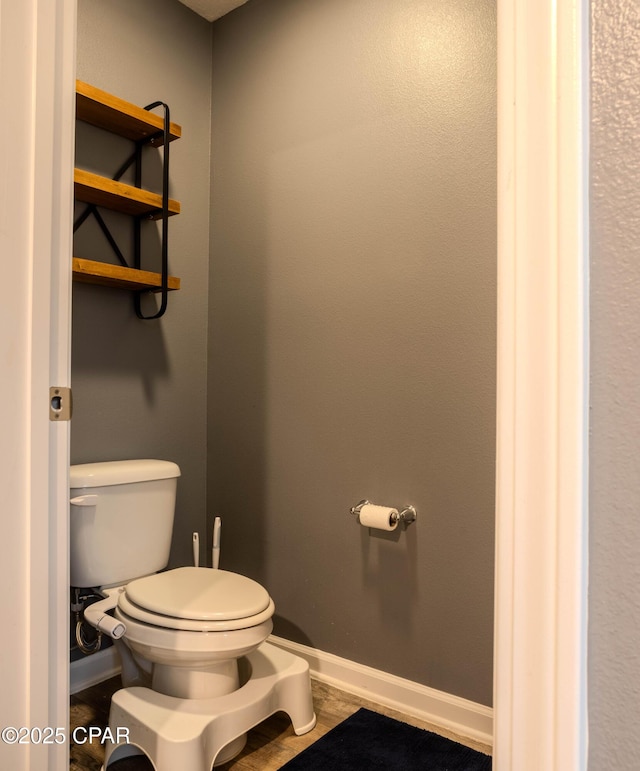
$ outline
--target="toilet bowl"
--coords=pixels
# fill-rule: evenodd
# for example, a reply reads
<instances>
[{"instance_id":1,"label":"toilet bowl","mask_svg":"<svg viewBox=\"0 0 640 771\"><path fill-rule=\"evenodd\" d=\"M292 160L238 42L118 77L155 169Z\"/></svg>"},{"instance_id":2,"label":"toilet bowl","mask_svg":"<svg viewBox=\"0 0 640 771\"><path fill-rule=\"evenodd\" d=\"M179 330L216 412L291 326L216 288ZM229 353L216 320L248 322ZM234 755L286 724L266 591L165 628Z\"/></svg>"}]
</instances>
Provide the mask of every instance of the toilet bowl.
<instances>
[{"instance_id":1,"label":"toilet bowl","mask_svg":"<svg viewBox=\"0 0 640 771\"><path fill-rule=\"evenodd\" d=\"M172 535L179 468L173 462L156 460L125 460L71 466L70 531L70 586L91 589L105 598L84 608L84 620L112 637L121 655L123 688L112 697L110 726L129 729L130 739L125 745L106 742L104 768L120 757L143 752L152 760L156 771L173 771L178 765L186 771L205 771L232 758L244 745L246 731L279 710L289 713L296 733L306 733L315 725L308 664L298 657L276 650L266 640L271 632L274 604L265 587L244 576L218 569L184 567L167 570Z\"/></svg>"},{"instance_id":2,"label":"toilet bowl","mask_svg":"<svg viewBox=\"0 0 640 771\"><path fill-rule=\"evenodd\" d=\"M114 617L127 628L123 640L143 670L148 671L147 661L152 664L152 689L170 696L188 699L217 697L236 690L239 686L238 659L252 652L264 642L272 630L273 601L262 586L249 578L228 571L191 567L182 567L135 580L121 589Z\"/></svg>"}]
</instances>

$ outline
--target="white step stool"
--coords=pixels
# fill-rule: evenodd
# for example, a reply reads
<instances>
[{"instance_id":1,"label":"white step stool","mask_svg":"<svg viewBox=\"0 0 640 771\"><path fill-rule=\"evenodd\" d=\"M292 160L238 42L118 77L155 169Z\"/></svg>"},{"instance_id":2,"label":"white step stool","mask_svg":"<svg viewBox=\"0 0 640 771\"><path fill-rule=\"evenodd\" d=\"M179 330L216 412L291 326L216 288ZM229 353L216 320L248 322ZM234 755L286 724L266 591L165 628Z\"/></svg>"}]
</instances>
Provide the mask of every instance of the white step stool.
<instances>
[{"instance_id":1,"label":"white step stool","mask_svg":"<svg viewBox=\"0 0 640 771\"><path fill-rule=\"evenodd\" d=\"M234 756L244 745L244 733L278 711L284 711L291 719L295 733L300 735L311 731L317 722L313 707L308 662L268 643L263 643L259 649L246 657L243 663L250 667L250 677L238 690L227 695L210 699L181 699L165 695L143 687L132 687L119 690L112 697L109 723L112 735L116 740L123 735L122 727L128 729L128 743L105 742L105 762L101 771L108 769L109 763L133 755L146 754L152 762L156 771L210 771L220 751L235 740L239 740L230 752L223 753L217 761L217 766Z\"/></svg>"}]
</instances>

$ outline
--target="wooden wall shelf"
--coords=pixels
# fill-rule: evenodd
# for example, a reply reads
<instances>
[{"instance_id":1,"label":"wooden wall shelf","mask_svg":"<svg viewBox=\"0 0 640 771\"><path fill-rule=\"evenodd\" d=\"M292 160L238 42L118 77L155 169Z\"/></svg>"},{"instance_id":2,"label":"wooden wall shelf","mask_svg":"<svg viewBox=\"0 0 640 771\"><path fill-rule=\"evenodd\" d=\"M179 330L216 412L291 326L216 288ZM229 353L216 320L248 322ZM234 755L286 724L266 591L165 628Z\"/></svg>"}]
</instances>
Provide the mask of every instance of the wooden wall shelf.
<instances>
[{"instance_id":1,"label":"wooden wall shelf","mask_svg":"<svg viewBox=\"0 0 640 771\"><path fill-rule=\"evenodd\" d=\"M88 205L87 209L75 220L74 231L82 225L89 216L95 216L112 249L123 265L119 265L73 257L73 276L75 281L103 286L133 290L136 314L142 319L158 318L164 314L167 304L167 292L180 289L180 278L168 275L167 248L168 216L180 214L180 203L169 198L166 214L163 210L163 200L168 190L169 143L181 137L181 126L169 121L169 107L161 102L156 102L147 109L139 107L81 81L76 80L76 119L119 135L135 143L134 152L112 179L78 168L74 169L74 183L75 199ZM126 266L126 260L104 220L99 213L98 206L134 217L134 263L141 265L140 234L144 219L161 221L162 274ZM141 184L143 160L142 147L146 145L163 148L163 193L159 194L144 189ZM162 299L159 309L154 315L145 315L141 309L139 293L144 291L162 292ZM136 186L118 181L130 166L135 170ZM164 117L154 114L151 109L162 108Z\"/></svg>"},{"instance_id":2,"label":"wooden wall shelf","mask_svg":"<svg viewBox=\"0 0 640 771\"><path fill-rule=\"evenodd\" d=\"M157 146L162 145L163 122L162 118L146 110L81 81L76 80L76 116L79 120L112 132L131 140L137 141L160 135L151 140L151 144ZM177 124L171 122L169 136L170 142L181 137L181 127Z\"/></svg>"},{"instance_id":3,"label":"wooden wall shelf","mask_svg":"<svg viewBox=\"0 0 640 771\"><path fill-rule=\"evenodd\" d=\"M77 258L73 258L73 278L78 282L123 289L141 291L161 291L161 274L152 272L127 268L117 265ZM178 277L168 276L168 287L169 291L180 289L180 281Z\"/></svg>"},{"instance_id":4,"label":"wooden wall shelf","mask_svg":"<svg viewBox=\"0 0 640 771\"><path fill-rule=\"evenodd\" d=\"M74 172L74 184L75 198L83 202L93 204L117 211L127 215L138 216L148 215L149 219L160 219L162 215L162 196L142 189L76 168ZM180 203L169 198L169 215L180 214Z\"/></svg>"}]
</instances>

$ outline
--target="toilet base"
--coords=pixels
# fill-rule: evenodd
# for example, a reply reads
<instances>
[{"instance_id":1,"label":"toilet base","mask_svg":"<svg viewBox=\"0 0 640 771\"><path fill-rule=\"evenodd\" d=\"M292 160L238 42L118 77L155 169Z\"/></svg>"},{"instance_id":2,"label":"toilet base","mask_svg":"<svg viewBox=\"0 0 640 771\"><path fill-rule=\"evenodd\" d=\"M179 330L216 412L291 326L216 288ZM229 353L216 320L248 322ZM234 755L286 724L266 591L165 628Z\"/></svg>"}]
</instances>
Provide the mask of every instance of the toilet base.
<instances>
[{"instance_id":1,"label":"toilet base","mask_svg":"<svg viewBox=\"0 0 640 771\"><path fill-rule=\"evenodd\" d=\"M178 768L188 771L211 771L212 767L226 761L242 750L242 735L277 711L284 711L291 719L295 733L300 735L312 730L316 721L312 700L308 662L266 642L245 658L251 676L238 690L226 695L210 699L179 699L141 687L123 688L112 696L109 723L113 737L123 736L123 728L128 729L128 743L105 742L105 761L101 771L106 771L110 763L128 756L143 753L150 758L156 771L174 771ZM236 740L237 744L220 754L229 745Z\"/></svg>"}]
</instances>

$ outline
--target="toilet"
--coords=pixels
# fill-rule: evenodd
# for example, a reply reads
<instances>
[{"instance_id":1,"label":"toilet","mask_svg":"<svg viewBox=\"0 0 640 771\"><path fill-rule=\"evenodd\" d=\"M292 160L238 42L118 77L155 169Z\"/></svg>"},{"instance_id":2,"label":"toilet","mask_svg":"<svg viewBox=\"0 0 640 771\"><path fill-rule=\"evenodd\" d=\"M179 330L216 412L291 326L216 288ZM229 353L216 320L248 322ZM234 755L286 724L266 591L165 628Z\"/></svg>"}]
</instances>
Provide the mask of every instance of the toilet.
<instances>
[{"instance_id":1,"label":"toilet","mask_svg":"<svg viewBox=\"0 0 640 771\"><path fill-rule=\"evenodd\" d=\"M128 755L146 753L158 771L180 767L188 771L209 771L242 751L248 730L279 710L289 714L296 734L307 733L315 724L307 662L267 642L275 606L266 589L252 579L229 571L189 566L166 570L170 551L179 467L173 462L147 459L92 463L70 466L70 586L95 589L105 598L85 608L85 620L113 639L122 660L123 689L112 697L110 721L113 737L127 736L127 742L107 742L104 767Z\"/></svg>"}]
</instances>

